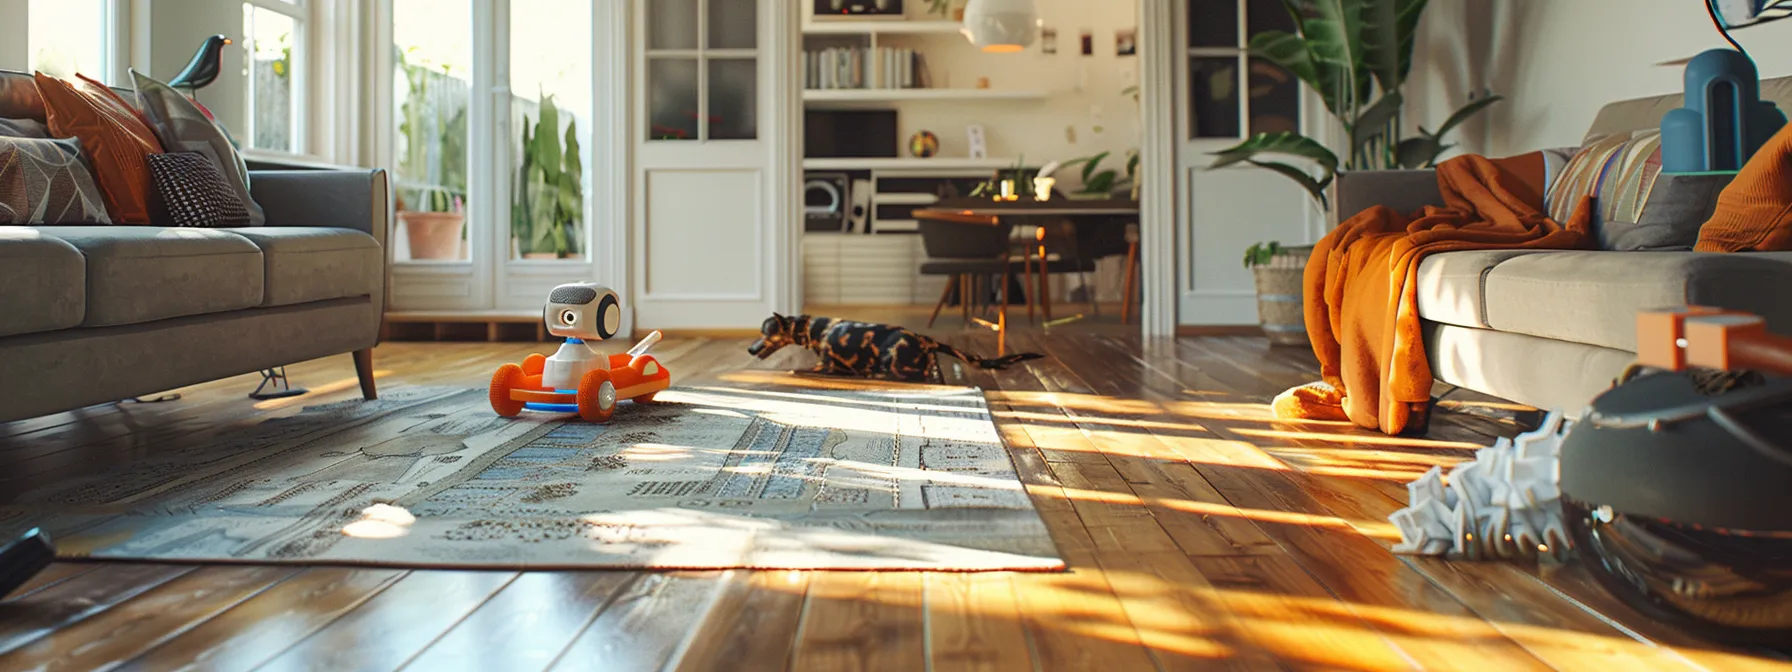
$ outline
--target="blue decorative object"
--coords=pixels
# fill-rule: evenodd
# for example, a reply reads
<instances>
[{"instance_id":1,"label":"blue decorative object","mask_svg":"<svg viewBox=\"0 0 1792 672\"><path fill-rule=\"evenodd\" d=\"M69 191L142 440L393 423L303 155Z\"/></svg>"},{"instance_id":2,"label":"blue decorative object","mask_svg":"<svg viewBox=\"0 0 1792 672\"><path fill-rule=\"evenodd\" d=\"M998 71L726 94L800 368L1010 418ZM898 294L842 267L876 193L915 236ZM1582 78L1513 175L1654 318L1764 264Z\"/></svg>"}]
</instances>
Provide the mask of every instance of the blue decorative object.
<instances>
[{"instance_id":1,"label":"blue decorative object","mask_svg":"<svg viewBox=\"0 0 1792 672\"><path fill-rule=\"evenodd\" d=\"M1787 117L1773 102L1760 100L1758 72L1752 60L1740 52L1727 49L1711 49L1693 58L1686 66L1684 78L1685 106L1668 112L1661 121L1661 155L1663 172L1685 173L1739 170L1752 154L1787 122Z\"/></svg>"}]
</instances>

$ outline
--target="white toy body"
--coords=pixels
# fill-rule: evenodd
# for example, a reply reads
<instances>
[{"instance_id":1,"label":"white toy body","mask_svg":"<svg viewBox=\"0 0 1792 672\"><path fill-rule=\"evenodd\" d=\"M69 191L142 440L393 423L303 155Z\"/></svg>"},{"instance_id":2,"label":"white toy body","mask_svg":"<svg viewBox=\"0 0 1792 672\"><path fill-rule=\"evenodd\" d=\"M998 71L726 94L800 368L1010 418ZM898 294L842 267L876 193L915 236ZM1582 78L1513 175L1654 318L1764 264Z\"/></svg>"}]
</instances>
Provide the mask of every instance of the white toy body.
<instances>
[{"instance_id":1,"label":"white toy body","mask_svg":"<svg viewBox=\"0 0 1792 672\"><path fill-rule=\"evenodd\" d=\"M575 390L579 382L587 372L595 368L608 368L608 357L594 349L580 339L569 339L559 347L559 350L545 360L542 376L542 386L549 389L562 390Z\"/></svg>"}]
</instances>

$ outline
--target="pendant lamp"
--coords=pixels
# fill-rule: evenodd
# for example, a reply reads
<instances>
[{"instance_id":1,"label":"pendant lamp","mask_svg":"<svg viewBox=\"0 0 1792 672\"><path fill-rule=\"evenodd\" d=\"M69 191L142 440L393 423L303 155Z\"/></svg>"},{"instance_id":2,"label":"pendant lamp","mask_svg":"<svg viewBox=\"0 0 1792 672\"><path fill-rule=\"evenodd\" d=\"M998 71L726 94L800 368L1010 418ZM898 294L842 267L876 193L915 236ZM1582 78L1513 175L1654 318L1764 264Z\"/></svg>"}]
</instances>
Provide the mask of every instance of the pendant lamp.
<instances>
[{"instance_id":1,"label":"pendant lamp","mask_svg":"<svg viewBox=\"0 0 1792 672\"><path fill-rule=\"evenodd\" d=\"M998 53L1020 52L1033 43L1038 32L1039 20L1033 0L970 0L964 11L962 32L972 44L985 52Z\"/></svg>"}]
</instances>

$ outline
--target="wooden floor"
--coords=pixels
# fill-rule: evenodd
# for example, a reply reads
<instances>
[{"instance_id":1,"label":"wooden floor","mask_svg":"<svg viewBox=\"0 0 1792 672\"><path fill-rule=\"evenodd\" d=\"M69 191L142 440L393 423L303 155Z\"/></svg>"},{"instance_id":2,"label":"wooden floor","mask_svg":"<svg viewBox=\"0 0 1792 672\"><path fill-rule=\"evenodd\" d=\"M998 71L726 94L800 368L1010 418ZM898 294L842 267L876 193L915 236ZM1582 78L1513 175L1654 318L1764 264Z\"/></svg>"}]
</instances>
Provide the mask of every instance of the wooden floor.
<instances>
[{"instance_id":1,"label":"wooden floor","mask_svg":"<svg viewBox=\"0 0 1792 672\"><path fill-rule=\"evenodd\" d=\"M58 563L0 606L0 670L50 669L385 670L849 670L1176 670L1223 669L1792 670L1792 664L1719 648L1652 624L1613 602L1574 564L1544 568L1447 562L1390 555L1387 515L1403 504L1405 481L1517 430L1510 406L1453 395L1425 440L1392 439L1331 424L1273 422L1264 405L1275 392L1314 376L1309 353L1268 347L1261 339L1208 337L1156 342L1070 330L1013 333L1011 346L1052 355L1003 372L948 370L952 381L983 386L1017 466L1071 568L1067 573L644 572L500 572ZM298 399L254 402L245 398L255 379L243 377L186 389L179 402L108 406L0 426L0 475L13 480L62 478L356 393L347 355L288 367L293 379L314 391ZM496 365L552 348L546 344L396 343L380 347L375 364L383 389L422 384L482 385ZM669 368L686 381L770 376L808 362L793 347L767 363L749 359L738 340L670 339L657 349ZM962 332L948 339L983 352L994 350L993 333Z\"/></svg>"}]
</instances>

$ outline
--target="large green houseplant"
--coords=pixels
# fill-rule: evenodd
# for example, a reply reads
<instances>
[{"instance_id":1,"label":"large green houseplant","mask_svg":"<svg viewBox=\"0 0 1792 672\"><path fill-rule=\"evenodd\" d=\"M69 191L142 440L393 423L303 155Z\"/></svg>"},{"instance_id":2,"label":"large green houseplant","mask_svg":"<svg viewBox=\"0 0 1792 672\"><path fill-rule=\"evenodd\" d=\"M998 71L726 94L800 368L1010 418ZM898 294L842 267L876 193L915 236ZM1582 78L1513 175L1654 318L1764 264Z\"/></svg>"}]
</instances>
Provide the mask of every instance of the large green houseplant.
<instances>
[{"instance_id":1,"label":"large green houseplant","mask_svg":"<svg viewBox=\"0 0 1792 672\"><path fill-rule=\"evenodd\" d=\"M1327 207L1326 191L1338 171L1430 167L1450 146L1444 138L1461 123L1502 98L1493 94L1474 95L1432 132L1421 126L1409 138L1405 131L1403 88L1411 69L1416 30L1428 0L1282 0L1295 25L1295 32L1267 31L1254 35L1248 44L1252 53L1281 66L1315 91L1345 132L1343 155L1309 137L1295 132L1260 133L1217 153L1211 169L1246 164L1275 171L1299 183L1322 207Z\"/></svg>"},{"instance_id":2,"label":"large green houseplant","mask_svg":"<svg viewBox=\"0 0 1792 672\"><path fill-rule=\"evenodd\" d=\"M1460 124L1502 98L1493 94L1474 95L1432 131L1418 126L1416 135L1406 135L1403 89L1411 69L1415 35L1428 0L1282 0L1296 31L1265 31L1250 38L1249 51L1287 70L1313 90L1344 132L1341 153L1308 136L1293 132L1259 133L1234 146L1216 152L1210 170L1245 164L1270 170L1297 182L1324 209L1329 207L1326 193L1339 170L1377 170L1430 167L1451 146L1444 138ZM1245 266L1253 270L1259 294L1259 318L1273 343L1300 344L1306 341L1300 318L1301 275L1310 247L1284 247L1273 241L1254 245L1245 253Z\"/></svg>"},{"instance_id":3,"label":"large green houseplant","mask_svg":"<svg viewBox=\"0 0 1792 672\"><path fill-rule=\"evenodd\" d=\"M552 96L545 96L540 101L537 123L531 128L529 117L524 115L521 160L518 171L511 212L512 233L518 253L526 257L542 256L563 258L578 255L579 228L583 215L582 167L575 120L569 122L563 135L559 131L559 113Z\"/></svg>"}]
</instances>

